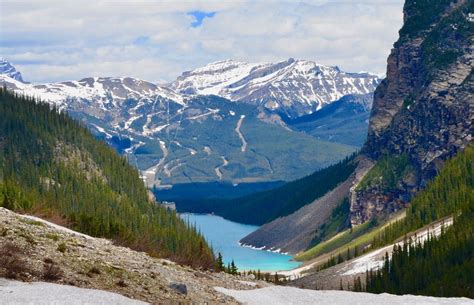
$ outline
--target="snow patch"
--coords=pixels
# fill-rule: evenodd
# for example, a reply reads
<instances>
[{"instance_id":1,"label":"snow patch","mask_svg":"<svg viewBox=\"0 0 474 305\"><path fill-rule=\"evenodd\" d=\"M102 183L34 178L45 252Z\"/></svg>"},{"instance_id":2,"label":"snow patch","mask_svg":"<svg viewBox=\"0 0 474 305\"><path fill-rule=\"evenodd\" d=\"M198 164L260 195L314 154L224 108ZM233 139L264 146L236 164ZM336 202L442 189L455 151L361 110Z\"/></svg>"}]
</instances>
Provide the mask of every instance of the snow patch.
<instances>
[{"instance_id":1,"label":"snow patch","mask_svg":"<svg viewBox=\"0 0 474 305\"><path fill-rule=\"evenodd\" d=\"M148 303L128 298L119 294L100 290L80 288L72 286L41 282L27 283L16 281L0 279L0 304L65 304L72 305L95 304L139 305Z\"/></svg>"},{"instance_id":2,"label":"snow patch","mask_svg":"<svg viewBox=\"0 0 474 305\"><path fill-rule=\"evenodd\" d=\"M73 235L80 236L86 239L94 239L94 237L81 233L72 230L67 228L50 222L38 217L29 215L24 215L18 214L20 217L34 221L40 222L59 231L67 233ZM2 208L0 208L0 209L4 209Z\"/></svg>"},{"instance_id":3,"label":"snow patch","mask_svg":"<svg viewBox=\"0 0 474 305\"><path fill-rule=\"evenodd\" d=\"M305 304L332 305L336 304L341 305L378 305L382 304L401 305L409 304L414 305L446 305L450 304L467 305L473 305L474 301L466 298L442 298L421 296L405 295L400 296L387 294L372 294L359 292L337 291L322 291L296 288L297 287L275 286L271 286L260 289L244 290L235 290L218 287L214 288L216 291L235 298L239 302L250 305L257 304L287 305L294 304L304 305Z\"/></svg>"},{"instance_id":4,"label":"snow patch","mask_svg":"<svg viewBox=\"0 0 474 305\"><path fill-rule=\"evenodd\" d=\"M351 275L363 273L369 270L377 270L383 267L385 253L389 253L389 258L391 258L392 250L395 244L391 244L391 245L385 247L371 252L367 254L355 259L348 263L347 267L344 267L342 275ZM424 243L430 237L436 237L440 236L443 228L447 228L453 224L453 218L449 218L439 222L423 230L418 232L409 238L407 242L410 243ZM404 246L404 241L396 243L397 246Z\"/></svg>"}]
</instances>

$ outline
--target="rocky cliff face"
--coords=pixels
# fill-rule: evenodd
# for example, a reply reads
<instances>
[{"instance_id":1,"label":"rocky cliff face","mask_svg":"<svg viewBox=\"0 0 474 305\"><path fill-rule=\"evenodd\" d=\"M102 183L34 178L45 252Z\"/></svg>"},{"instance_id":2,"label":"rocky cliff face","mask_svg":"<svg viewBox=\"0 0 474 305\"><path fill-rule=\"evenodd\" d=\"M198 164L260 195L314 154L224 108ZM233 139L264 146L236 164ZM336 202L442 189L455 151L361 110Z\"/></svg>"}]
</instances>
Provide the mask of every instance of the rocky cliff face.
<instances>
[{"instance_id":1,"label":"rocky cliff face","mask_svg":"<svg viewBox=\"0 0 474 305\"><path fill-rule=\"evenodd\" d=\"M455 1L440 0L435 2L426 0L420 1L407 0L404 7L404 25L388 59L387 76L375 91L373 108L370 119L368 139L363 149L363 153L369 160L384 160L384 167L375 165L360 185L353 188L351 203L351 221L353 225L359 224L375 216L379 216L404 207L414 193L425 185L436 173L445 160L471 143L474 126L474 81L473 70L474 48L474 21L470 14L474 13L474 2L461 0ZM395 175L389 178L384 176L382 168L394 169ZM370 173L378 170L383 174L377 177ZM400 162L399 156L405 156L408 162Z\"/></svg>"}]
</instances>

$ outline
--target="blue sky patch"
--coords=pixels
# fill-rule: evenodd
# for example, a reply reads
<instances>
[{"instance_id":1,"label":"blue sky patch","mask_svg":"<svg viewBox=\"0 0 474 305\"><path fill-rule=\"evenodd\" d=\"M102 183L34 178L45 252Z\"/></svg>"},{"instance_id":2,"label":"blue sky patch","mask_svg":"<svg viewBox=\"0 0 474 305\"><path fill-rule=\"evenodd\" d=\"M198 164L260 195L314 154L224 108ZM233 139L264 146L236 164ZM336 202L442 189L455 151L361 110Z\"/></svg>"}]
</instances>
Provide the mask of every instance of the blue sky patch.
<instances>
[{"instance_id":1,"label":"blue sky patch","mask_svg":"<svg viewBox=\"0 0 474 305\"><path fill-rule=\"evenodd\" d=\"M193 16L195 19L191 24L192 27L195 28L201 26L204 19L207 18L211 18L215 16L216 12L207 12L201 11L195 10L197 11L192 11L187 13L187 15Z\"/></svg>"},{"instance_id":2,"label":"blue sky patch","mask_svg":"<svg viewBox=\"0 0 474 305\"><path fill-rule=\"evenodd\" d=\"M149 36L140 36L136 38L134 42L135 45L142 45L146 44L149 40Z\"/></svg>"}]
</instances>

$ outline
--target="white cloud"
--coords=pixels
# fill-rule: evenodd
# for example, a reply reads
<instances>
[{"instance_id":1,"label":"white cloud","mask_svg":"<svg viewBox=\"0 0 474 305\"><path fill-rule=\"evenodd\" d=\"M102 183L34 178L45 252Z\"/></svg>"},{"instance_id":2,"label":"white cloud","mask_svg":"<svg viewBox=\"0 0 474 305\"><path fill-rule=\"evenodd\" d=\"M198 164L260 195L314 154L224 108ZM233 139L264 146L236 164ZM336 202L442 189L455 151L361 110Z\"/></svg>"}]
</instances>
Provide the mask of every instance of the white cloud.
<instances>
[{"instance_id":1,"label":"white cloud","mask_svg":"<svg viewBox=\"0 0 474 305\"><path fill-rule=\"evenodd\" d=\"M1 0L0 5L0 55L17 64L27 80L38 82L77 79L93 75L110 76L128 75L153 81L172 80L182 72L213 61L229 58L247 61L277 61L292 57L311 60L331 65L337 65L348 71L358 71L363 70L384 73L388 55L402 22L402 0L379 1L375 0L328 0L302 2L290 1L219 1L95 0L76 1L42 0ZM217 13L214 17L204 19L201 27L193 28L189 25L194 19L186 13L195 10Z\"/></svg>"}]
</instances>

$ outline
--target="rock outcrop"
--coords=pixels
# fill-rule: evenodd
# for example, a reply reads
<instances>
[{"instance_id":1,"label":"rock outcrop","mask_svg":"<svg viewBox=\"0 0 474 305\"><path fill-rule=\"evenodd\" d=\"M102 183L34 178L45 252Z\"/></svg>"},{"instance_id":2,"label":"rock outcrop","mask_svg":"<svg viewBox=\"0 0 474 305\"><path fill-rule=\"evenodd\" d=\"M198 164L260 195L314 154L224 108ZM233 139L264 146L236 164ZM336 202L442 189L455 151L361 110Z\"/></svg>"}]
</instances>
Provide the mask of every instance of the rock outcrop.
<instances>
[{"instance_id":1,"label":"rock outcrop","mask_svg":"<svg viewBox=\"0 0 474 305\"><path fill-rule=\"evenodd\" d=\"M373 217L378 217L404 207L415 192L424 187L429 180L434 177L445 160L453 156L473 141L474 117L474 78L473 74L474 46L474 23L468 15L474 11L474 3L470 1L437 1L435 4L408 0L404 8L404 25L388 59L387 76L375 91L373 107L370 119L368 139L362 151L366 157L375 161L384 158L389 161L398 156L406 156L409 162L400 171L397 181L389 188L374 184L368 187L353 189L351 204L351 224L357 225Z\"/></svg>"}]
</instances>

